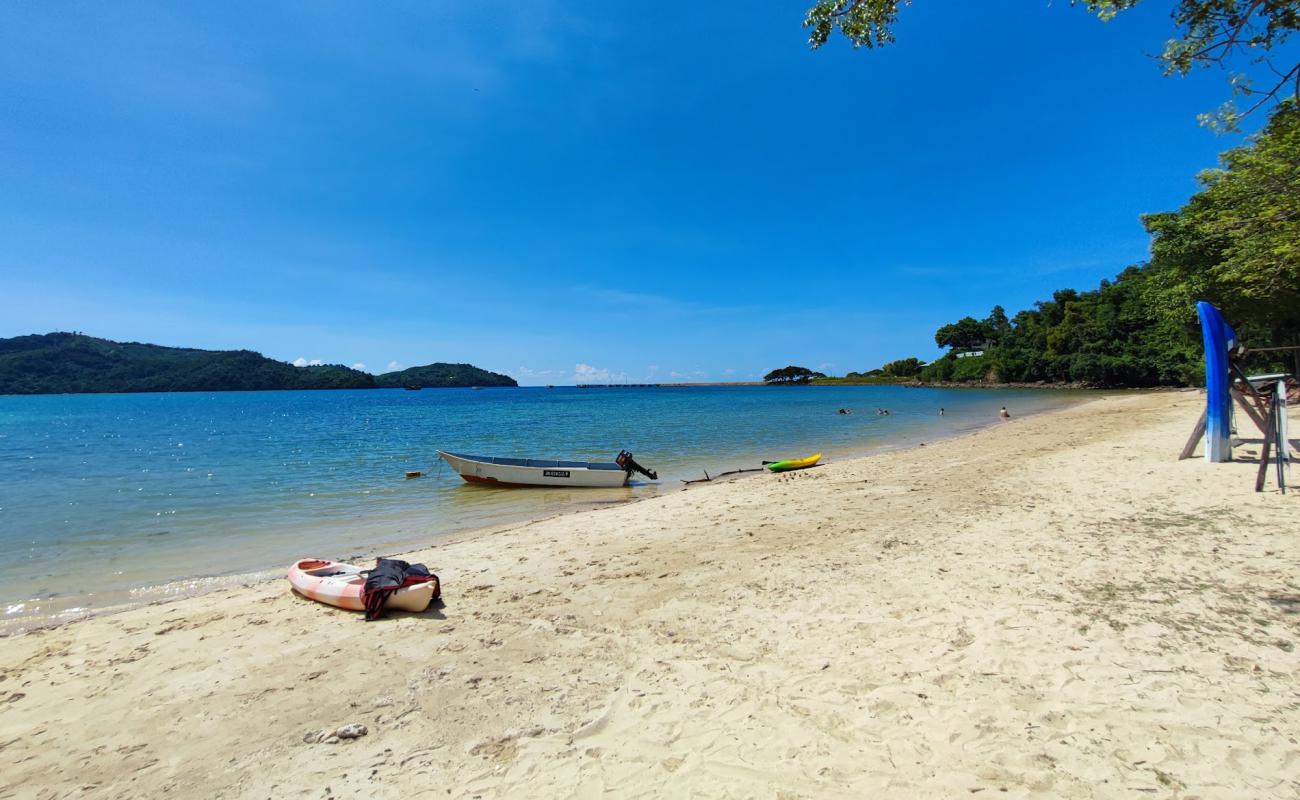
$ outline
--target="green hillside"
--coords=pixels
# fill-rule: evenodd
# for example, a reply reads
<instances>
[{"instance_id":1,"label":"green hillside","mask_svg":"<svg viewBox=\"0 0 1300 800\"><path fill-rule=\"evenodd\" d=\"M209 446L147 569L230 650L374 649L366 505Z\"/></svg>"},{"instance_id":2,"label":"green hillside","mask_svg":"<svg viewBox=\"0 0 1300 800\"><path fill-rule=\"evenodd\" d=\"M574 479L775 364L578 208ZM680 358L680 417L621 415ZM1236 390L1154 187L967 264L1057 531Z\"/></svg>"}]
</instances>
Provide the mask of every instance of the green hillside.
<instances>
[{"instance_id":1,"label":"green hillside","mask_svg":"<svg viewBox=\"0 0 1300 800\"><path fill-rule=\"evenodd\" d=\"M374 388L375 380L372 375L339 365L300 367L271 359L251 351L214 351L133 343L123 343L72 333L52 333L0 339L0 394L28 394L303 389Z\"/></svg>"},{"instance_id":2,"label":"green hillside","mask_svg":"<svg viewBox=\"0 0 1300 800\"><path fill-rule=\"evenodd\" d=\"M517 387L517 382L508 376L481 369L468 364L435 363L374 376L375 385L382 388L396 388L410 386L423 388L484 387Z\"/></svg>"},{"instance_id":3,"label":"green hillside","mask_svg":"<svg viewBox=\"0 0 1300 800\"><path fill-rule=\"evenodd\" d=\"M62 332L0 339L0 394L19 394L334 389L418 386L422 388L518 386L512 378L465 364L435 363L377 376L339 365L297 367L250 351L216 351L113 341L74 333Z\"/></svg>"}]
</instances>

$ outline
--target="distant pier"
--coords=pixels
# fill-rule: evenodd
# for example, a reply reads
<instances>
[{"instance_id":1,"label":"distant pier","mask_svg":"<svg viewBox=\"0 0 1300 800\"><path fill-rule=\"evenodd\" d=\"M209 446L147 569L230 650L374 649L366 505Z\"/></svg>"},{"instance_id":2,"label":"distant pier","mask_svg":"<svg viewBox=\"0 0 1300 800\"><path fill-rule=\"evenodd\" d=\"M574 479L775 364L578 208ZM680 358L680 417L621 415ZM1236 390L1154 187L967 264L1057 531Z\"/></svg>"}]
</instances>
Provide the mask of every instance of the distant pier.
<instances>
[{"instance_id":1,"label":"distant pier","mask_svg":"<svg viewBox=\"0 0 1300 800\"><path fill-rule=\"evenodd\" d=\"M599 388L664 388L697 387L742 386L756 386L767 385L761 381L731 381L729 382L702 382L680 383L630 383L608 384L578 384L576 388L584 389Z\"/></svg>"}]
</instances>

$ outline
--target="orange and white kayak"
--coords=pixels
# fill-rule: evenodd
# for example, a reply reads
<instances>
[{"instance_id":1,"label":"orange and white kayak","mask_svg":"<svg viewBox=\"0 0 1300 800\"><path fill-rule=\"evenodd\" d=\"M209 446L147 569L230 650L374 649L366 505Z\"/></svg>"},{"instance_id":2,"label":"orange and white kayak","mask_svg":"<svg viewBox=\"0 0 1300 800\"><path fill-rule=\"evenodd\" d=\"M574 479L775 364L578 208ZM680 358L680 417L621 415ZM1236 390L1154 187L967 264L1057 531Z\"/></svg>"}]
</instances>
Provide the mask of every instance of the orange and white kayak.
<instances>
[{"instance_id":1,"label":"orange and white kayak","mask_svg":"<svg viewBox=\"0 0 1300 800\"><path fill-rule=\"evenodd\" d=\"M365 581L361 568L351 564L318 559L304 559L296 562L289 568L287 577L294 590L306 597L319 602L345 609L363 611L365 607L362 595ZM438 584L435 580L399 588L389 597L385 605L386 609L416 612L422 612L429 606Z\"/></svg>"}]
</instances>

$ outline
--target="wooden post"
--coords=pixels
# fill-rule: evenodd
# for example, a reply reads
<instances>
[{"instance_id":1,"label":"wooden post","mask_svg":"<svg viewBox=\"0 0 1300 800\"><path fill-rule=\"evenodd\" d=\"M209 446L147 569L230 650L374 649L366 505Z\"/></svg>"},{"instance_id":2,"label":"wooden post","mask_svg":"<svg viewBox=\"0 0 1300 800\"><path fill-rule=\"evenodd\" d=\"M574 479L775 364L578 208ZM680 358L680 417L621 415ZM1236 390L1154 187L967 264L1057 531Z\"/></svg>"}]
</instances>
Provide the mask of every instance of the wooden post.
<instances>
[{"instance_id":1,"label":"wooden post","mask_svg":"<svg viewBox=\"0 0 1300 800\"><path fill-rule=\"evenodd\" d=\"M1197 445L1204 436L1205 430L1207 411L1203 409L1191 435L1179 455L1178 460L1184 460L1191 457L1195 451Z\"/></svg>"},{"instance_id":2,"label":"wooden post","mask_svg":"<svg viewBox=\"0 0 1300 800\"><path fill-rule=\"evenodd\" d=\"M1286 388L1284 380L1277 381L1272 400L1274 427L1273 435L1276 439L1276 462L1276 478L1281 494L1286 495L1285 467L1288 460L1287 441L1285 437L1286 419Z\"/></svg>"},{"instance_id":3,"label":"wooden post","mask_svg":"<svg viewBox=\"0 0 1300 800\"><path fill-rule=\"evenodd\" d=\"M1247 402L1244 396L1240 391L1234 389L1230 392L1239 406L1254 423L1264 436L1268 435L1265 429L1265 422L1260 413Z\"/></svg>"},{"instance_id":4,"label":"wooden post","mask_svg":"<svg viewBox=\"0 0 1300 800\"><path fill-rule=\"evenodd\" d=\"M1261 449L1260 464L1256 479L1255 492L1262 492L1266 480L1269 458L1275 434L1274 427L1276 420L1276 404L1272 404L1270 408L1266 426L1268 431L1265 435L1263 444Z\"/></svg>"}]
</instances>

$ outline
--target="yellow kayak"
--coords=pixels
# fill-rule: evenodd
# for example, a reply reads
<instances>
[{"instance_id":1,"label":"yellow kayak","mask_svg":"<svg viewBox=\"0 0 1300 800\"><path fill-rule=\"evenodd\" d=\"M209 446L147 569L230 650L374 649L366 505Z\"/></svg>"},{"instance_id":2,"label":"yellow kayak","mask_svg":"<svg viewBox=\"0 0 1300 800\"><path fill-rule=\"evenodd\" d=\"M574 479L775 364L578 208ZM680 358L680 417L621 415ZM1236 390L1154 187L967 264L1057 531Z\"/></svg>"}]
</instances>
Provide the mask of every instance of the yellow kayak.
<instances>
[{"instance_id":1,"label":"yellow kayak","mask_svg":"<svg viewBox=\"0 0 1300 800\"><path fill-rule=\"evenodd\" d=\"M769 470L773 472L782 472L803 469L816 465L822 456L820 453L801 459L776 461L766 465Z\"/></svg>"}]
</instances>

